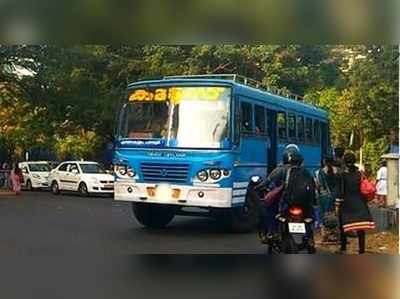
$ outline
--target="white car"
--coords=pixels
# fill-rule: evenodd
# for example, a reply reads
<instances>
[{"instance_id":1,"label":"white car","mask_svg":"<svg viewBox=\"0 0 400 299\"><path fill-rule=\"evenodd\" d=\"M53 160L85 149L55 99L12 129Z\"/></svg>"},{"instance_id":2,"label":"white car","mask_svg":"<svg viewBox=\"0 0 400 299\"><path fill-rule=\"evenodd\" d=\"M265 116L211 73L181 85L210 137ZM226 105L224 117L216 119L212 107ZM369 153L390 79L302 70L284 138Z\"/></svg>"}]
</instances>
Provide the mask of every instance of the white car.
<instances>
[{"instance_id":1,"label":"white car","mask_svg":"<svg viewBox=\"0 0 400 299\"><path fill-rule=\"evenodd\" d=\"M103 193L114 194L114 176L105 172L101 166L97 162L81 161L68 161L60 164L50 172L49 180L48 181L53 194L59 194L60 191L78 191L81 195L86 196L92 193Z\"/></svg>"},{"instance_id":2,"label":"white car","mask_svg":"<svg viewBox=\"0 0 400 299\"><path fill-rule=\"evenodd\" d=\"M18 164L20 169L22 170L24 181L23 185L27 190L31 191L35 189L42 188L48 188L48 179L51 168L49 163L45 161L28 161L26 162L22 162Z\"/></svg>"}]
</instances>

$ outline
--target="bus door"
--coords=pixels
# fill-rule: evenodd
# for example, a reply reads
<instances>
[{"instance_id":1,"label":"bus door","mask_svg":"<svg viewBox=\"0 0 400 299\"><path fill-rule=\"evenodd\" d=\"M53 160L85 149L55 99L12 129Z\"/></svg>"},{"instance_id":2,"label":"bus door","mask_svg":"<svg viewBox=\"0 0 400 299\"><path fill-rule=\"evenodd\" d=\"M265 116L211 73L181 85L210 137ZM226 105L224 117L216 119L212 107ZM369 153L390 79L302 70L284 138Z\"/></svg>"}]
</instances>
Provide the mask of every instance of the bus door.
<instances>
[{"instance_id":1,"label":"bus door","mask_svg":"<svg viewBox=\"0 0 400 299\"><path fill-rule=\"evenodd\" d=\"M267 116L267 127L269 139L269 146L267 154L268 156L268 175L277 165L277 129L276 125L277 121L277 116L276 111L268 109L266 110Z\"/></svg>"},{"instance_id":2,"label":"bus door","mask_svg":"<svg viewBox=\"0 0 400 299\"><path fill-rule=\"evenodd\" d=\"M250 177L254 175L265 176L267 165L267 151L265 125L265 118L264 107L260 105L254 104L242 97L239 103L240 107L240 151L235 162L235 175L234 182L242 184L246 187Z\"/></svg>"}]
</instances>

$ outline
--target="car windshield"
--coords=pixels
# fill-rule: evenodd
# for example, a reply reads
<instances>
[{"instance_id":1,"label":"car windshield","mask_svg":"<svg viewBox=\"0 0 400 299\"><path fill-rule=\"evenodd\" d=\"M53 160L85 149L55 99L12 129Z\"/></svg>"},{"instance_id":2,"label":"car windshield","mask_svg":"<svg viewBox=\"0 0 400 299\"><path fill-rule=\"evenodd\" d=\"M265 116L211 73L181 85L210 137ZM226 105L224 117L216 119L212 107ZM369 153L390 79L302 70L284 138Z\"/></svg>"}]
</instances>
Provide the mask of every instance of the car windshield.
<instances>
[{"instance_id":1,"label":"car windshield","mask_svg":"<svg viewBox=\"0 0 400 299\"><path fill-rule=\"evenodd\" d=\"M99 165L98 164L86 163L79 163L80 167L83 173L96 174L101 174L106 173L104 169Z\"/></svg>"},{"instance_id":2,"label":"car windshield","mask_svg":"<svg viewBox=\"0 0 400 299\"><path fill-rule=\"evenodd\" d=\"M48 172L52 169L51 168L49 164L41 163L40 164L38 163L32 164L34 163L30 163L29 166L29 170L32 172Z\"/></svg>"},{"instance_id":3,"label":"car windshield","mask_svg":"<svg viewBox=\"0 0 400 299\"><path fill-rule=\"evenodd\" d=\"M231 89L227 87L217 87L174 87L150 89L136 89L130 94L129 101L124 107L120 128L121 144L140 145L146 144L169 147L204 148L218 148L225 147L228 142L229 116Z\"/></svg>"}]
</instances>

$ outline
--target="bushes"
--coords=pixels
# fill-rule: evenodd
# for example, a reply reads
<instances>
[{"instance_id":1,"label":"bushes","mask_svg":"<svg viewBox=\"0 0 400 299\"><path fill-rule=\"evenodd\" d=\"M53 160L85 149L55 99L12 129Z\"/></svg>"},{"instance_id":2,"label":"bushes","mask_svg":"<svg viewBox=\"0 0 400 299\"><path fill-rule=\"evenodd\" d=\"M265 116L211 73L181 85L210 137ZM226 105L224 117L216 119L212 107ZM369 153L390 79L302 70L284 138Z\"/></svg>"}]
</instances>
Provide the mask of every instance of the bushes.
<instances>
[{"instance_id":1,"label":"bushes","mask_svg":"<svg viewBox=\"0 0 400 299\"><path fill-rule=\"evenodd\" d=\"M6 139L0 136L0 162L8 160L9 156L9 149L6 143Z\"/></svg>"},{"instance_id":2,"label":"bushes","mask_svg":"<svg viewBox=\"0 0 400 299\"><path fill-rule=\"evenodd\" d=\"M55 144L55 149L57 153L59 160L75 159L79 160L81 159L85 160L89 160L94 159L95 154L98 148L101 144L101 137L97 136L95 132L82 129L77 132L78 133L67 135L66 137L58 139Z\"/></svg>"},{"instance_id":3,"label":"bushes","mask_svg":"<svg viewBox=\"0 0 400 299\"><path fill-rule=\"evenodd\" d=\"M389 145L388 138L386 137L382 137L382 138L372 141L364 142L363 149L363 157L364 163L367 167L370 172L371 172L373 176L377 171L379 167L379 163L381 160L381 156L386 153L388 152L389 148L388 143Z\"/></svg>"}]
</instances>

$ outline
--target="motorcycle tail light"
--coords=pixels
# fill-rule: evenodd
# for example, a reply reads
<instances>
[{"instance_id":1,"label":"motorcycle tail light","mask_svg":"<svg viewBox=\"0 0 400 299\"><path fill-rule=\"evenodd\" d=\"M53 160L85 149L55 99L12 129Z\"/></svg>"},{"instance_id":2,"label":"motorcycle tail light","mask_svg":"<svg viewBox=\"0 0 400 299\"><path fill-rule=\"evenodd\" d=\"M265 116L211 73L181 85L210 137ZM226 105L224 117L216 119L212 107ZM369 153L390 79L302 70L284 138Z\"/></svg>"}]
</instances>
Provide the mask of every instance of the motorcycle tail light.
<instances>
[{"instance_id":1,"label":"motorcycle tail light","mask_svg":"<svg viewBox=\"0 0 400 299\"><path fill-rule=\"evenodd\" d=\"M289 209L289 213L293 216L297 216L297 217L302 215L303 214L303 210L301 208L297 207L292 207Z\"/></svg>"}]
</instances>

